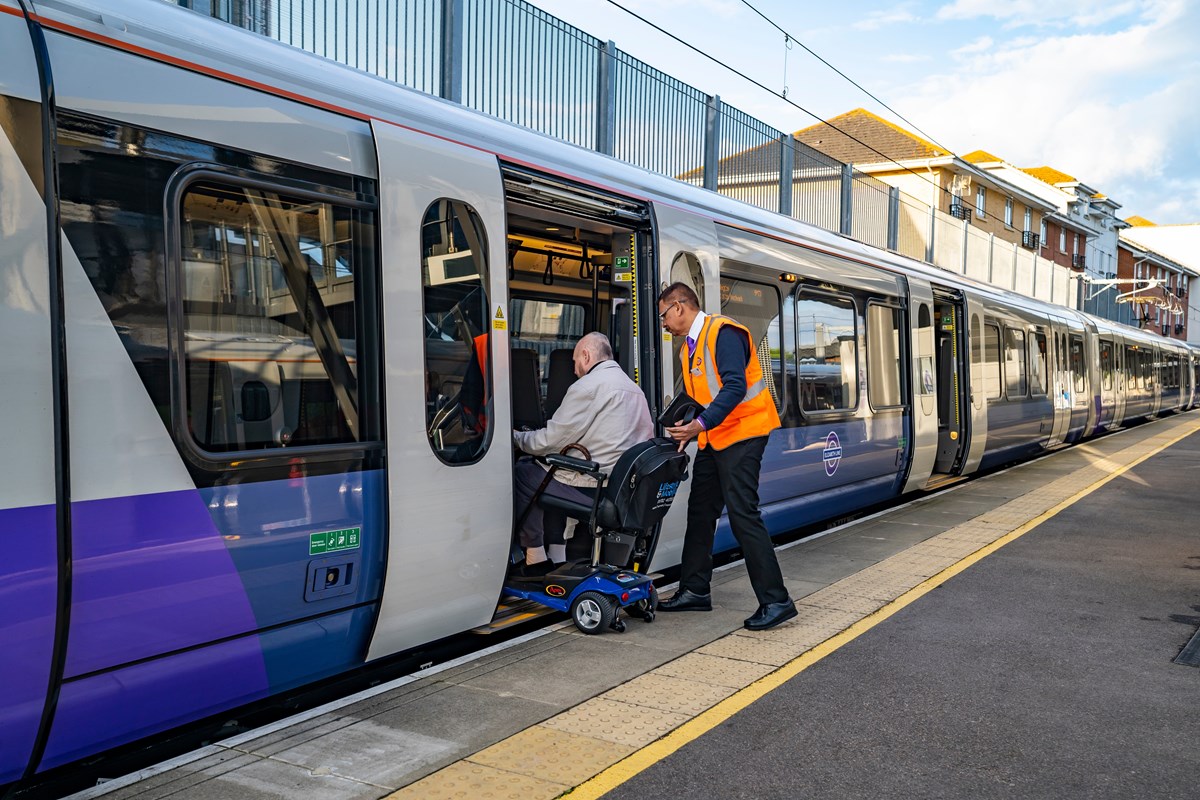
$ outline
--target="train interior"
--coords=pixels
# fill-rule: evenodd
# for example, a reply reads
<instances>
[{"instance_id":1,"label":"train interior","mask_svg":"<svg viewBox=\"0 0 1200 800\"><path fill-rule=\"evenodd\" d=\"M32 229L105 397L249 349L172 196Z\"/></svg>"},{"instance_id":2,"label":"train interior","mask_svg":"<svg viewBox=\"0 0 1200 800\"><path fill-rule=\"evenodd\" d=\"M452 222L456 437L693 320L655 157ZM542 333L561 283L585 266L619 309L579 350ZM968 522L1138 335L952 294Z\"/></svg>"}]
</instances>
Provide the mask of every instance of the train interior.
<instances>
[{"instance_id":1,"label":"train interior","mask_svg":"<svg viewBox=\"0 0 1200 800\"><path fill-rule=\"evenodd\" d=\"M610 339L617 362L652 397L652 387L647 383L655 371L639 367L652 357L656 336L638 336L639 330L656 331L646 310L653 310L653 298L639 296L639 287L654 286L641 269L651 264L649 214L645 205L513 168L504 169L507 213L508 319L513 429L535 430L546 426L575 380L573 356L575 344L588 332L599 331ZM582 535L567 539L569 557L584 557L592 544Z\"/></svg>"}]
</instances>

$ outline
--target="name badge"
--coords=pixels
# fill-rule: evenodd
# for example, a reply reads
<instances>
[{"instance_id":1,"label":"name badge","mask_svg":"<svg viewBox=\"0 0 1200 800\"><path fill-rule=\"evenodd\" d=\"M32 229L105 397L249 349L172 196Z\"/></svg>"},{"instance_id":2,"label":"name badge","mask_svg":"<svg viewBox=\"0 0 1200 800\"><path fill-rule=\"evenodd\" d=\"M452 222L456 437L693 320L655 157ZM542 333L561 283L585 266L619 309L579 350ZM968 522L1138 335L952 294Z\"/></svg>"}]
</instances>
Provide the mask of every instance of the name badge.
<instances>
[{"instance_id":1,"label":"name badge","mask_svg":"<svg viewBox=\"0 0 1200 800\"><path fill-rule=\"evenodd\" d=\"M702 370L697 366L690 371L693 376L699 376L703 374Z\"/></svg>"}]
</instances>

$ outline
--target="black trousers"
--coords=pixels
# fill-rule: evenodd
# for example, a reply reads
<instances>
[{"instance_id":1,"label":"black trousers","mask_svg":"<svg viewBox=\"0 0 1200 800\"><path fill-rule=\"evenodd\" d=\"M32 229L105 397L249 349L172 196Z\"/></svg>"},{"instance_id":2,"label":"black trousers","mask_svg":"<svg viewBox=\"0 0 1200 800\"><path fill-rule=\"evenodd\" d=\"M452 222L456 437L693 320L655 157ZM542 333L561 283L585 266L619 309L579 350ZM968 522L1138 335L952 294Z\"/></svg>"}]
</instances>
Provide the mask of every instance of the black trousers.
<instances>
[{"instance_id":1,"label":"black trousers","mask_svg":"<svg viewBox=\"0 0 1200 800\"><path fill-rule=\"evenodd\" d=\"M722 450L707 447L698 450L694 464L682 558L680 587L701 594L709 594L713 565L712 554L716 525L723 509L727 507L732 531L742 551L750 580L760 605L787 601L789 597L774 549L759 509L758 486L762 459L768 437L757 437L736 443Z\"/></svg>"}]
</instances>

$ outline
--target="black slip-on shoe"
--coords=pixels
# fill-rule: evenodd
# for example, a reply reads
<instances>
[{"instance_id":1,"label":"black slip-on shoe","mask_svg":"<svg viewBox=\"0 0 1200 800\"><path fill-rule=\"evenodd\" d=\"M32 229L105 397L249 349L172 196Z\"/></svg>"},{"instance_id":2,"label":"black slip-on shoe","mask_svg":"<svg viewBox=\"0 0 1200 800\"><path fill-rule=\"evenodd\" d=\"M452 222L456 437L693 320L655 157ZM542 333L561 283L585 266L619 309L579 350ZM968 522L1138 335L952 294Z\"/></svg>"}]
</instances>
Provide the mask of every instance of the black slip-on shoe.
<instances>
[{"instance_id":1,"label":"black slip-on shoe","mask_svg":"<svg viewBox=\"0 0 1200 800\"><path fill-rule=\"evenodd\" d=\"M529 564L523 561L513 566L510 573L510 577L520 580L539 580L554 570L556 566L550 559L533 564Z\"/></svg>"},{"instance_id":2,"label":"black slip-on shoe","mask_svg":"<svg viewBox=\"0 0 1200 800\"><path fill-rule=\"evenodd\" d=\"M695 593L685 589L679 589L672 597L659 602L658 610L670 612L679 611L712 611L711 595Z\"/></svg>"},{"instance_id":3,"label":"black slip-on shoe","mask_svg":"<svg viewBox=\"0 0 1200 800\"><path fill-rule=\"evenodd\" d=\"M797 616L798 612L793 602L789 599L783 602L761 605L756 613L744 621L744 628L757 631L769 629Z\"/></svg>"}]
</instances>

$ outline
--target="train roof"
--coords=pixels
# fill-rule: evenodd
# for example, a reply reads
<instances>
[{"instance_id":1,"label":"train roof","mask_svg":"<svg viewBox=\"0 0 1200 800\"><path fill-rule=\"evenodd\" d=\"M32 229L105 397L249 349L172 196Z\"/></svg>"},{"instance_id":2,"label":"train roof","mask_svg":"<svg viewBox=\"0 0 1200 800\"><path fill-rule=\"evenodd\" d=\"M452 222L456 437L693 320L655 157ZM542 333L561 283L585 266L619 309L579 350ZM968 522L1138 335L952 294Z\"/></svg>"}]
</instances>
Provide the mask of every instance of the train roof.
<instances>
[{"instance_id":1,"label":"train roof","mask_svg":"<svg viewBox=\"0 0 1200 800\"><path fill-rule=\"evenodd\" d=\"M283 43L168 3L139 0L38 0L37 15L49 28L293 100L368 124L373 120L390 123L495 154L498 158L656 204L674 206L724 224L859 261L911 277L967 289L998 303L1041 315L1053 314L1116 329L1133 337L1169 342L1150 333L1017 293L852 240L826 230L668 177L426 94ZM16 8L15 0L0 0L0 6Z\"/></svg>"}]
</instances>

